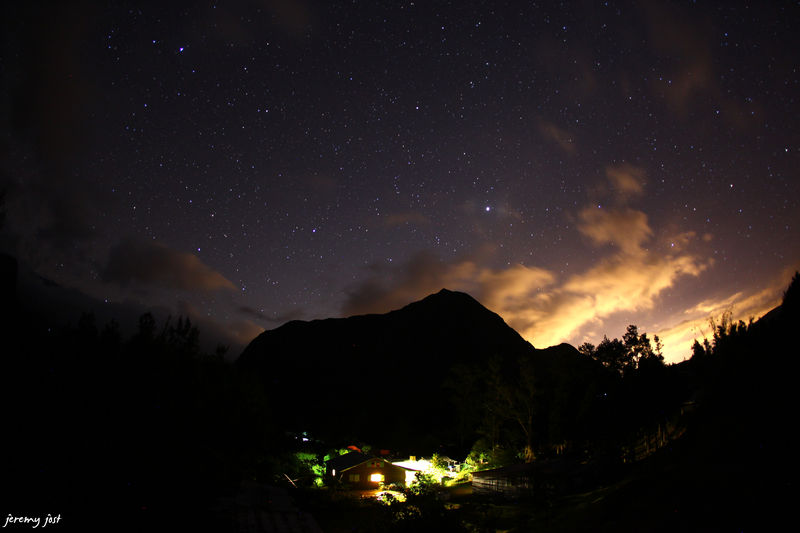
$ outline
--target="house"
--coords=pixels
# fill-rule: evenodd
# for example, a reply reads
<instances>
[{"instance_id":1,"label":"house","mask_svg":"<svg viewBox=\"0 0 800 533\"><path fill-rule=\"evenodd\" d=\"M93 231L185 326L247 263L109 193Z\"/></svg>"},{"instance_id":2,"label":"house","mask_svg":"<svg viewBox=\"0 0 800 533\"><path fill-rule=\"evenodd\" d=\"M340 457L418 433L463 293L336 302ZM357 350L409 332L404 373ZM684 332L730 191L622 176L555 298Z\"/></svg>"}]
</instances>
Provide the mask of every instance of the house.
<instances>
[{"instance_id":1,"label":"house","mask_svg":"<svg viewBox=\"0 0 800 533\"><path fill-rule=\"evenodd\" d=\"M395 465L383 458L370 456L362 453L351 452L329 460L326 465L327 474L339 482L358 488L366 489L379 488L380 484L389 484L393 483L406 484L408 479L413 479L416 470L410 469Z\"/></svg>"}]
</instances>

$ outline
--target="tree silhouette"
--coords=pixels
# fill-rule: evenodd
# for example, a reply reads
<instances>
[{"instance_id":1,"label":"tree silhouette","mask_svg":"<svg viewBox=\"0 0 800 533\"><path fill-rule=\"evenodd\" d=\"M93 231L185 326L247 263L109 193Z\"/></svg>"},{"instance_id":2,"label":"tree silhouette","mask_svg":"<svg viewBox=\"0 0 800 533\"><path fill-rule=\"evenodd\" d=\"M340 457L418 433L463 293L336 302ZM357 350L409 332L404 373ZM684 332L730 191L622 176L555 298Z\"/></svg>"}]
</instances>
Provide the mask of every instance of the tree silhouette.
<instances>
[{"instance_id":1,"label":"tree silhouette","mask_svg":"<svg viewBox=\"0 0 800 533\"><path fill-rule=\"evenodd\" d=\"M800 306L800 272L796 271L789 286L784 293L782 301L782 306L787 313L796 313Z\"/></svg>"},{"instance_id":2,"label":"tree silhouette","mask_svg":"<svg viewBox=\"0 0 800 533\"><path fill-rule=\"evenodd\" d=\"M507 420L515 424L521 433L523 440L523 455L526 462L532 462L536 457L534 448L535 444L535 429L538 389L533 361L531 357L519 356L510 361L503 361L499 358L494 358L490 361L489 368L487 405L491 420L498 421Z\"/></svg>"},{"instance_id":3,"label":"tree silhouette","mask_svg":"<svg viewBox=\"0 0 800 533\"><path fill-rule=\"evenodd\" d=\"M119 322L112 321L99 329L92 314L85 313L74 326L54 327L38 316L19 316L10 356L0 361L0 389L5 405L19 405L3 417L16 433L0 463L4 487L14 487L14 495L0 494L0 501L20 510L33 504L56 508L71 516L73 526L89 531L89 524L107 524L115 520L119 531L181 530L183 520L209 516L206 511L221 494L236 490L241 479L272 481L277 457L285 452L284 432L276 426L261 383L241 374L221 357L203 354L197 347L199 332L188 319L181 318L160 328L150 312L140 317L138 331L128 341L121 338ZM191 524L191 530L225 530L205 524ZM52 439L42 437L42 428L59 437L57 446Z\"/></svg>"},{"instance_id":4,"label":"tree silhouette","mask_svg":"<svg viewBox=\"0 0 800 533\"><path fill-rule=\"evenodd\" d=\"M577 348L580 354L593 358L596 358L596 348L592 343L586 342L582 344Z\"/></svg>"},{"instance_id":5,"label":"tree silhouette","mask_svg":"<svg viewBox=\"0 0 800 533\"><path fill-rule=\"evenodd\" d=\"M692 346L692 354L691 358L697 360L704 358L707 354L706 348L696 339L695 339ZM707 343L707 339L703 339Z\"/></svg>"},{"instance_id":6,"label":"tree silhouette","mask_svg":"<svg viewBox=\"0 0 800 533\"><path fill-rule=\"evenodd\" d=\"M629 374L639 368L642 363L646 365L663 365L663 345L659 337L654 335L655 349L646 333L639 334L637 325L629 325L621 341L616 338L610 341L606 335L597 347L587 342L578 347L579 352L598 361L606 368L622 375Z\"/></svg>"},{"instance_id":7,"label":"tree silhouette","mask_svg":"<svg viewBox=\"0 0 800 533\"><path fill-rule=\"evenodd\" d=\"M148 312L140 316L139 321L137 334L134 338L135 341L147 343L152 342L154 338L156 325L155 320L152 313Z\"/></svg>"},{"instance_id":8,"label":"tree silhouette","mask_svg":"<svg viewBox=\"0 0 800 533\"><path fill-rule=\"evenodd\" d=\"M630 364L631 360L631 355L623 342L616 338L610 341L606 335L600 343L595 351L594 357L605 367L621 375Z\"/></svg>"}]
</instances>

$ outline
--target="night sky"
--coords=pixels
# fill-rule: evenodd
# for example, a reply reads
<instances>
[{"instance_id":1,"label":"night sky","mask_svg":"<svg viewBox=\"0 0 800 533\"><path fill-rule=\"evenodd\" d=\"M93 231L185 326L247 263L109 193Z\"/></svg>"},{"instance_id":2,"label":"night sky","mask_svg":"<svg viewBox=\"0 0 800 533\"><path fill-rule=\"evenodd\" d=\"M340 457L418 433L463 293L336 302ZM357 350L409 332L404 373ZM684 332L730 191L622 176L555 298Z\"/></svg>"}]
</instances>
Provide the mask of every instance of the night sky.
<instances>
[{"instance_id":1,"label":"night sky","mask_svg":"<svg viewBox=\"0 0 800 533\"><path fill-rule=\"evenodd\" d=\"M2 9L2 184L6 215L0 243L26 269L109 304L154 307L189 316L211 335L222 335L235 353L259 332L289 321L390 311L445 287L470 293L538 347L620 337L629 322L663 338L668 362L688 358L692 339L707 332L707 318L731 309L737 318L757 317L778 303L800 261L800 59L799 2L520 2L290 1L159 2L6 2Z\"/></svg>"}]
</instances>

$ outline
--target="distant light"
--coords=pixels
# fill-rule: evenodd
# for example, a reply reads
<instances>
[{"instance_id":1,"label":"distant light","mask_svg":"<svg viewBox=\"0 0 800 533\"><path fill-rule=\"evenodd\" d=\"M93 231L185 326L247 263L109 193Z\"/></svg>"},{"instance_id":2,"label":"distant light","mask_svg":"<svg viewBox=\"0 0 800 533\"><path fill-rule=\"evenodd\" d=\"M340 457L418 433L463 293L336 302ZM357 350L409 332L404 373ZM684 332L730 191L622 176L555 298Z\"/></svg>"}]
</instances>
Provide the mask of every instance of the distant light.
<instances>
[{"instance_id":1,"label":"distant light","mask_svg":"<svg viewBox=\"0 0 800 533\"><path fill-rule=\"evenodd\" d=\"M184 47L180 47L179 50L179 52L183 52L184 51Z\"/></svg>"},{"instance_id":2,"label":"distant light","mask_svg":"<svg viewBox=\"0 0 800 533\"><path fill-rule=\"evenodd\" d=\"M490 206L486 206L485 209L486 212L490 212L491 211L491 207Z\"/></svg>"}]
</instances>

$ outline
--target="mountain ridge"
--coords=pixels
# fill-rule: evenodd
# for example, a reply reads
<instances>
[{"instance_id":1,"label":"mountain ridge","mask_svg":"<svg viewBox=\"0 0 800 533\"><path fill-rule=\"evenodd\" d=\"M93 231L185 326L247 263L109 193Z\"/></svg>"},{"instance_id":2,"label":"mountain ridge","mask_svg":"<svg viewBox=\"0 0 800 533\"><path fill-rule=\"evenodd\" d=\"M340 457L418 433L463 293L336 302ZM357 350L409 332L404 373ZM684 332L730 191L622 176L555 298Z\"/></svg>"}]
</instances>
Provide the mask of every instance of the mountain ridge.
<instances>
[{"instance_id":1,"label":"mountain ridge","mask_svg":"<svg viewBox=\"0 0 800 533\"><path fill-rule=\"evenodd\" d=\"M563 345L540 350L524 339L499 316L466 293L444 289L388 313L290 322L261 334L246 347L236 362L240 370L254 375L266 385L275 401L291 396L292 402L281 414L296 431L314 430L319 434L356 437L414 445L425 439L407 439L411 435L430 437L426 445L437 445L452 438L453 425L440 419L452 406L445 391L458 367L484 368L491 358L530 358L543 369L550 366L550 361L561 358L577 361L580 356L574 347ZM405 411L388 413L369 402L396 402Z\"/></svg>"},{"instance_id":2,"label":"mountain ridge","mask_svg":"<svg viewBox=\"0 0 800 533\"><path fill-rule=\"evenodd\" d=\"M355 318L370 317L381 317L406 312L409 310L427 306L445 307L450 304L460 303L479 307L504 322L501 316L487 308L472 296L465 292L446 289L442 288L438 292L432 293L418 300L413 301L398 308L381 313L367 313L350 315L345 317L330 317L307 320L303 320L299 319L291 320L276 328L263 332L265 333L279 329L289 324L302 323L309 323L346 320Z\"/></svg>"}]
</instances>

